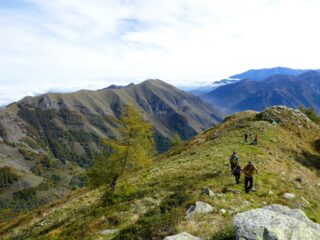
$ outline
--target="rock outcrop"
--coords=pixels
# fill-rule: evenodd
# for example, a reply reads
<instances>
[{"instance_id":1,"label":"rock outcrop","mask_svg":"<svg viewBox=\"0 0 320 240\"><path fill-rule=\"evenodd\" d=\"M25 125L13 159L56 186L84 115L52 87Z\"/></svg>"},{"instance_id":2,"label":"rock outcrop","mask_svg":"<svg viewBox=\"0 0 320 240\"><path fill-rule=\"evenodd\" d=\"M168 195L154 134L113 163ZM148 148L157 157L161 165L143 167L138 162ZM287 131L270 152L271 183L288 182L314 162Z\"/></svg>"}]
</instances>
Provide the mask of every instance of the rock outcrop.
<instances>
[{"instance_id":1,"label":"rock outcrop","mask_svg":"<svg viewBox=\"0 0 320 240\"><path fill-rule=\"evenodd\" d=\"M234 218L234 222L236 231L236 239L243 240L252 240L256 239L271 240L295 240L320 239L320 225L315 223L308 219L304 212L298 209L291 209L287 207L279 205L272 205L237 214Z\"/></svg>"}]
</instances>

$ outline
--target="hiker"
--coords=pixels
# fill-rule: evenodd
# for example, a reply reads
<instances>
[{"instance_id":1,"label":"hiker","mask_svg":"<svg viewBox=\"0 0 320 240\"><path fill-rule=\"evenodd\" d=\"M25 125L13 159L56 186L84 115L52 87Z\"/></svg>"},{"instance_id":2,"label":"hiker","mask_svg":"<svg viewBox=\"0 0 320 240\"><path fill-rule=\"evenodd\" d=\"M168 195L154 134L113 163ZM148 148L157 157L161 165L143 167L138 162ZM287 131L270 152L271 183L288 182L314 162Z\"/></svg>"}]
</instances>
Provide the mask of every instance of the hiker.
<instances>
[{"instance_id":1,"label":"hiker","mask_svg":"<svg viewBox=\"0 0 320 240\"><path fill-rule=\"evenodd\" d=\"M234 168L233 173L234 177L235 175L236 184L239 184L240 182L240 178L242 169L241 168L239 164Z\"/></svg>"},{"instance_id":2,"label":"hiker","mask_svg":"<svg viewBox=\"0 0 320 240\"><path fill-rule=\"evenodd\" d=\"M248 139L249 135L248 133L245 133L244 138L244 142L247 143L248 143Z\"/></svg>"},{"instance_id":3,"label":"hiker","mask_svg":"<svg viewBox=\"0 0 320 240\"><path fill-rule=\"evenodd\" d=\"M231 154L230 160L231 172L233 175L233 171L235 168L239 163L239 159L236 153L236 151L233 151L232 156Z\"/></svg>"},{"instance_id":4,"label":"hiker","mask_svg":"<svg viewBox=\"0 0 320 240\"><path fill-rule=\"evenodd\" d=\"M252 145L257 145L258 143L259 138L258 134L256 134L252 141Z\"/></svg>"},{"instance_id":5,"label":"hiker","mask_svg":"<svg viewBox=\"0 0 320 240\"><path fill-rule=\"evenodd\" d=\"M242 169L242 173L243 171L245 175L245 192L247 193L251 192L253 187L254 181L253 176L254 172L258 173L258 171L256 167L254 165L252 161L249 161L247 165Z\"/></svg>"}]
</instances>

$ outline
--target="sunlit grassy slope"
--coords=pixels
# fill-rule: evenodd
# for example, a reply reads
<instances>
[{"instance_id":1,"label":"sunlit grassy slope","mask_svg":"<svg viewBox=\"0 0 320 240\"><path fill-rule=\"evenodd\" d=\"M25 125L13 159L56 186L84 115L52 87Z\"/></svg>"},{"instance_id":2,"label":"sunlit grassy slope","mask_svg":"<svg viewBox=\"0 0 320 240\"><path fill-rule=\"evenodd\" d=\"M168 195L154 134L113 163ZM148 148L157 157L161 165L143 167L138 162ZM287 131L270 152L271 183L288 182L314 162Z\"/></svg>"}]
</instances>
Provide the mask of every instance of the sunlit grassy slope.
<instances>
[{"instance_id":1,"label":"sunlit grassy slope","mask_svg":"<svg viewBox=\"0 0 320 240\"><path fill-rule=\"evenodd\" d=\"M312 220L320 222L320 155L315 146L316 140L320 139L320 128L297 111L285 108L272 108L262 113L250 112L242 112L229 117L221 124L180 145L174 149L157 157L153 166L148 169L133 174L127 177L131 187L125 191L120 187L112 205L102 206L99 200L102 194L101 190L94 190L82 189L74 192L67 198L53 203L27 214L12 219L3 212L0 227L0 238L7 239L163 239L165 235L186 231L203 239L233 239L232 222L232 217L235 213L273 203L277 203L304 210ZM259 170L259 175L256 176L256 192L249 194L244 194L242 181L240 185L234 185L234 179L230 174L227 160L233 150L237 150L242 166L250 160L254 161ZM213 213L197 216L192 219L185 218L185 209L197 200L201 200L210 204L216 209ZM242 141L245 132L259 134L261 141L257 146L246 144ZM201 189L208 186L217 194L211 198L201 194ZM102 235L101 231L107 229L121 229L120 233ZM293 199L287 199L282 196L284 192L294 193L297 197ZM240 194L229 193L230 189L239 190ZM226 214L221 214L221 209L226 209Z\"/></svg>"}]
</instances>

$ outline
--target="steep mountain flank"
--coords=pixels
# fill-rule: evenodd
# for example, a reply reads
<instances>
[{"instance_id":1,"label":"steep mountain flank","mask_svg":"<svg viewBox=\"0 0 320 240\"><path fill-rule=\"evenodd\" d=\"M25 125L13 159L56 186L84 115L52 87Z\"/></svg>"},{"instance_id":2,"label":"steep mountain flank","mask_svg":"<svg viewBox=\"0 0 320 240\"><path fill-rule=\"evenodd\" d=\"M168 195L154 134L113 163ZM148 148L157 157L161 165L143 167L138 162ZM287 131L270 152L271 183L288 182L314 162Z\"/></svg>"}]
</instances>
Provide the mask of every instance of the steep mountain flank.
<instances>
[{"instance_id":1,"label":"steep mountain flank","mask_svg":"<svg viewBox=\"0 0 320 240\"><path fill-rule=\"evenodd\" d=\"M22 199L33 204L41 204L35 200L39 196L42 203L55 196L63 196L68 189L81 186L82 182L80 174L82 167L87 167L91 165L93 157L102 150L101 138L116 138L120 136L117 131L118 125L117 119L121 111L121 107L132 102L151 122L154 127L157 147L160 152L169 148L172 136L177 132L184 141L222 120L221 113L199 98L179 90L174 87L159 80L149 80L137 85L131 84L125 87L114 87L93 91L82 90L78 92L65 94L53 93L46 94L36 97L27 97L16 103L12 104L0 111L0 167L8 166L18 174L20 180L10 185L0 196L0 200L14 197L15 192L30 188L31 193L27 192L28 196ZM6 206L9 201L3 200L0 205ZM22 205L16 199L15 206ZM43 195L38 194L41 189Z\"/></svg>"}]
</instances>

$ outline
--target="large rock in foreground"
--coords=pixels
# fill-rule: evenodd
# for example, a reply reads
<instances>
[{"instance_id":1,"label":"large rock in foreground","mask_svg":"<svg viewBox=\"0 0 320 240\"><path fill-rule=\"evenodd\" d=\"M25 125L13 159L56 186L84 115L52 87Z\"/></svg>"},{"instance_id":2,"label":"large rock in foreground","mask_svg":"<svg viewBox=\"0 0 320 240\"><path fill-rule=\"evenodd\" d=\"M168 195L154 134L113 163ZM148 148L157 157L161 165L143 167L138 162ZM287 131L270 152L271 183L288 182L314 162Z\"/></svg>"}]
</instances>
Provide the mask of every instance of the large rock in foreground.
<instances>
[{"instance_id":1,"label":"large rock in foreground","mask_svg":"<svg viewBox=\"0 0 320 240\"><path fill-rule=\"evenodd\" d=\"M237 214L234 218L234 222L236 230L236 239L243 240L253 240L257 239L266 240L310 240L308 239L316 240L320 240L320 225L315 223L308 219L304 212L298 209L291 209L287 207L279 205L271 205L259 209L255 209L245 212Z\"/></svg>"},{"instance_id":2,"label":"large rock in foreground","mask_svg":"<svg viewBox=\"0 0 320 240\"><path fill-rule=\"evenodd\" d=\"M193 236L188 233L184 232L181 233L173 236L169 236L165 238L163 239L165 240L201 240L200 238L196 237Z\"/></svg>"},{"instance_id":3,"label":"large rock in foreground","mask_svg":"<svg viewBox=\"0 0 320 240\"><path fill-rule=\"evenodd\" d=\"M195 215L199 214L203 214L210 213L214 211L214 208L209 204L204 202L198 201L195 203L196 204L191 206L187 209L186 214L187 218L190 218L194 216Z\"/></svg>"}]
</instances>

